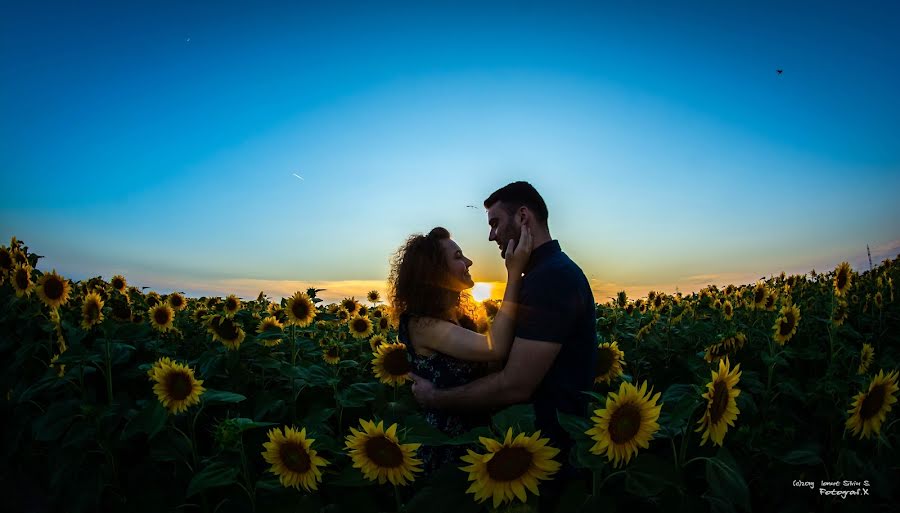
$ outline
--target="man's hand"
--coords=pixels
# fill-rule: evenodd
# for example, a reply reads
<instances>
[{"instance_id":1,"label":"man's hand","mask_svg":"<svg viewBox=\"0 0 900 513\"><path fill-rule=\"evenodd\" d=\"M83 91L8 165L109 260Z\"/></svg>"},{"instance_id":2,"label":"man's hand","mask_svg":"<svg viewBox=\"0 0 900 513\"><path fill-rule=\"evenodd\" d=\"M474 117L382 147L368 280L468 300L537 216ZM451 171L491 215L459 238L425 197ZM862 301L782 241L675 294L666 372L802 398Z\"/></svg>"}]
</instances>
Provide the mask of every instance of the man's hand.
<instances>
[{"instance_id":1,"label":"man's hand","mask_svg":"<svg viewBox=\"0 0 900 513\"><path fill-rule=\"evenodd\" d=\"M426 408L432 407L435 397L435 389L432 382L413 373L410 373L413 383L411 387L412 392L417 402L422 406Z\"/></svg>"}]
</instances>

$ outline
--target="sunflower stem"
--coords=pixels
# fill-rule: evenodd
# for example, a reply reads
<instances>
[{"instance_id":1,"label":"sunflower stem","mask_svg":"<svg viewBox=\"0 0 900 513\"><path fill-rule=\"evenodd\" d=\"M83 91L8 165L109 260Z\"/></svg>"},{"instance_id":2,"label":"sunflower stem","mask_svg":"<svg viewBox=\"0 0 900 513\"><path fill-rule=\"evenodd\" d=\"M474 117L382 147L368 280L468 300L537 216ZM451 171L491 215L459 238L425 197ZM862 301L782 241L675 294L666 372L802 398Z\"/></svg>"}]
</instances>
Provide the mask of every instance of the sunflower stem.
<instances>
[{"instance_id":1,"label":"sunflower stem","mask_svg":"<svg viewBox=\"0 0 900 513\"><path fill-rule=\"evenodd\" d=\"M401 499L398 487L395 484L393 487L394 492L394 496L397 510L395 510L399 513L404 510L403 503Z\"/></svg>"},{"instance_id":2,"label":"sunflower stem","mask_svg":"<svg viewBox=\"0 0 900 513\"><path fill-rule=\"evenodd\" d=\"M109 404L112 405L113 401L113 392L112 383L111 366L110 343L109 335L106 329L104 327L105 351L105 373L107 389L107 393Z\"/></svg>"},{"instance_id":3,"label":"sunflower stem","mask_svg":"<svg viewBox=\"0 0 900 513\"><path fill-rule=\"evenodd\" d=\"M251 489L255 490L255 486L252 482L250 476L248 463L242 435L240 436L240 452L243 472L247 487L244 489L250 499L251 507L251 511L255 513L256 509L255 497L255 493L251 493Z\"/></svg>"}]
</instances>

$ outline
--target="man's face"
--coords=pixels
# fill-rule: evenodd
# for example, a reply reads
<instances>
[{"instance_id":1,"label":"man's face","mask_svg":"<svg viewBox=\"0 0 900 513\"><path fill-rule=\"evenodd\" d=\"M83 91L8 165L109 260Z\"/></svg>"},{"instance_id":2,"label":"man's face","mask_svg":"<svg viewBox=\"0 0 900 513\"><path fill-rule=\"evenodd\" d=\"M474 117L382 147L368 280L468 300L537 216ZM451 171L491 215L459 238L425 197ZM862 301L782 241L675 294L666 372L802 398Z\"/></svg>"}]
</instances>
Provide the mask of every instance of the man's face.
<instances>
[{"instance_id":1,"label":"man's face","mask_svg":"<svg viewBox=\"0 0 900 513\"><path fill-rule=\"evenodd\" d=\"M497 243L501 252L501 257L505 258L505 253L510 239L518 241L521 228L517 217L508 213L501 202L495 202L488 210L488 222L490 227L489 240Z\"/></svg>"}]
</instances>

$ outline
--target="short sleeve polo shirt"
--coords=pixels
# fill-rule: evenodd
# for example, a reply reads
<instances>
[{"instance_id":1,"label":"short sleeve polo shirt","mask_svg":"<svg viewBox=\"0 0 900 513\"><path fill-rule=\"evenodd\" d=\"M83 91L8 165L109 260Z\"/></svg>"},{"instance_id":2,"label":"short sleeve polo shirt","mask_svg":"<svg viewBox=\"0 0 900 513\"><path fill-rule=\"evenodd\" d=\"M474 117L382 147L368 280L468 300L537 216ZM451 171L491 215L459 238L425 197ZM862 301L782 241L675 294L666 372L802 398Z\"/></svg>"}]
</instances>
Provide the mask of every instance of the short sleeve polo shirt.
<instances>
[{"instance_id":1,"label":"short sleeve polo shirt","mask_svg":"<svg viewBox=\"0 0 900 513\"><path fill-rule=\"evenodd\" d=\"M587 414L588 397L581 391L592 390L593 374L597 356L596 327L596 307L589 283L583 272L561 249L558 241L553 240L543 244L534 250L526 267L519 295L515 335L521 338L558 344L562 346L552 365L532 397L535 410L537 427L567 454L572 441L558 423L556 411L583 416Z\"/></svg>"}]
</instances>

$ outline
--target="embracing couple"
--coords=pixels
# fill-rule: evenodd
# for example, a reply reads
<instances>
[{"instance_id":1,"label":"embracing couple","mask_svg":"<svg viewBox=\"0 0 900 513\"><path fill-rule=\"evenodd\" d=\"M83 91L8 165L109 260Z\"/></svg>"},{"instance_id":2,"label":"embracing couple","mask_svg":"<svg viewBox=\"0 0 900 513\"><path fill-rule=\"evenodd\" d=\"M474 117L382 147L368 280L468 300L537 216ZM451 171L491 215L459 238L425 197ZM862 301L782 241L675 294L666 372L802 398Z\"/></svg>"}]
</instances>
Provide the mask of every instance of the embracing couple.
<instances>
[{"instance_id":1,"label":"embracing couple","mask_svg":"<svg viewBox=\"0 0 900 513\"><path fill-rule=\"evenodd\" d=\"M494 192L484 202L490 227L489 240L498 244L508 275L503 301L489 329L485 334L477 333L466 291L475 285L468 269L472 264L445 228L436 227L426 235L413 235L398 252L391 265L390 300L399 324L399 337L409 350L414 381L412 390L430 424L453 437L489 422L491 412L518 403L533 403L537 428L561 452L556 458L563 466L553 481L541 486L542 495L558 495L564 482L576 474L567 459L573 442L557 421L557 411L586 417L588 397L581 392L591 390L597 350L594 297L583 271L563 252L548 230L548 208L539 193L528 182L514 182ZM422 447L419 454L428 472L447 464L459 466L462 450L454 446Z\"/></svg>"}]
</instances>

